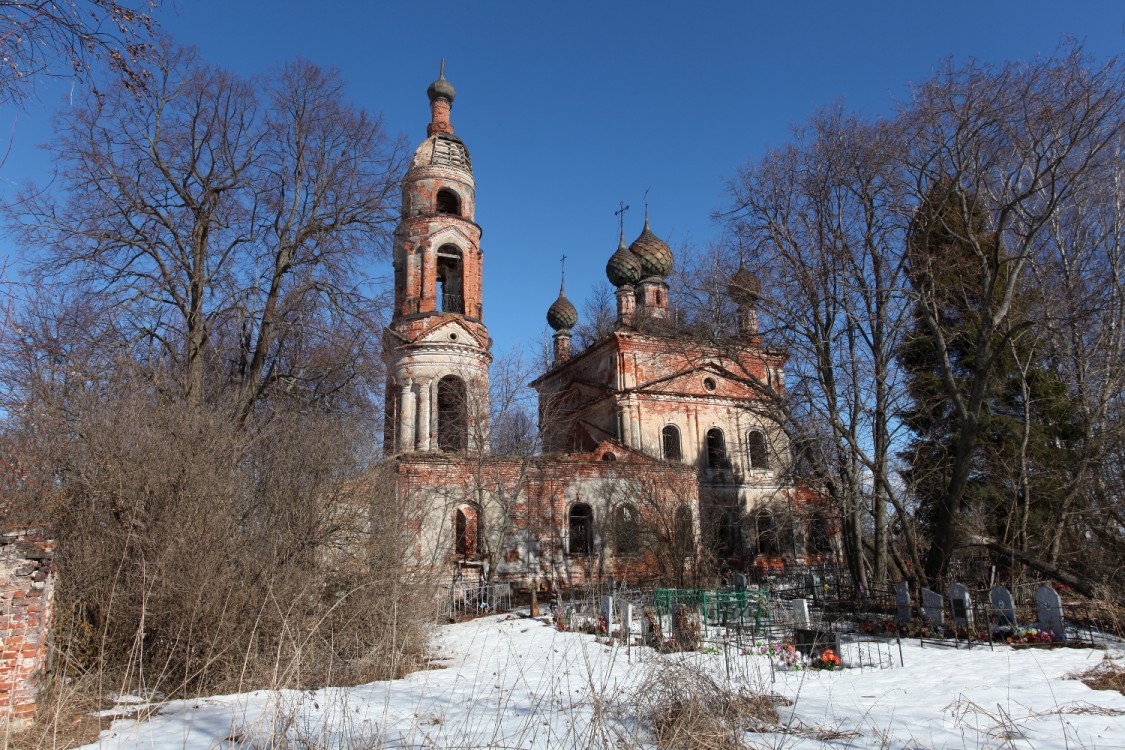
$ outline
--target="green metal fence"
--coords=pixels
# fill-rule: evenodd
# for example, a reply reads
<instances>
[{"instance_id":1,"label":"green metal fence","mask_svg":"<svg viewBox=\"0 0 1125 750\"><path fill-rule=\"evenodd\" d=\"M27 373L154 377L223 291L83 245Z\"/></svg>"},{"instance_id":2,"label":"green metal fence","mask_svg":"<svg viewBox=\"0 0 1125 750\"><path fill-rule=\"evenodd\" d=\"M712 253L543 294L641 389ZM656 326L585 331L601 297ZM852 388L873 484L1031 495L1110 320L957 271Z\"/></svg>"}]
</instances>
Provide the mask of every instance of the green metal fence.
<instances>
[{"instance_id":1,"label":"green metal fence","mask_svg":"<svg viewBox=\"0 0 1125 750\"><path fill-rule=\"evenodd\" d=\"M683 605L701 612L705 626L752 628L756 632L770 625L768 587L763 586L733 591L721 591L706 589L657 589L654 593L654 609L658 615L672 615L677 606Z\"/></svg>"}]
</instances>

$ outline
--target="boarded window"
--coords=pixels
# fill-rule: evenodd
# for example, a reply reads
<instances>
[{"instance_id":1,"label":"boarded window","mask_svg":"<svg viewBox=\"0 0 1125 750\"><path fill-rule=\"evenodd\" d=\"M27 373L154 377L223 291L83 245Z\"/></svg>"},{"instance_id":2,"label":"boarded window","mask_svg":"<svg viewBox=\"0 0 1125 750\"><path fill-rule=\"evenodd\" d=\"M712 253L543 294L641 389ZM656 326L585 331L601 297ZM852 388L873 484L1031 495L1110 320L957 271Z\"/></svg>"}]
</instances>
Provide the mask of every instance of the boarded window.
<instances>
[{"instance_id":1,"label":"boarded window","mask_svg":"<svg viewBox=\"0 0 1125 750\"><path fill-rule=\"evenodd\" d=\"M594 546L593 512L590 506L584 503L576 503L569 512L569 550L571 554L582 555L592 554Z\"/></svg>"},{"instance_id":2,"label":"boarded window","mask_svg":"<svg viewBox=\"0 0 1125 750\"><path fill-rule=\"evenodd\" d=\"M764 433L758 430L754 430L747 434L747 442L750 466L753 469L769 469L769 450L767 441Z\"/></svg>"},{"instance_id":3,"label":"boarded window","mask_svg":"<svg viewBox=\"0 0 1125 750\"><path fill-rule=\"evenodd\" d=\"M465 450L467 446L467 393L464 381L457 376L446 376L439 381L437 400L438 423L437 428L438 444L439 450L452 452Z\"/></svg>"},{"instance_id":4,"label":"boarded window","mask_svg":"<svg viewBox=\"0 0 1125 750\"><path fill-rule=\"evenodd\" d=\"M666 425L662 431L663 455L665 460L672 461L682 461L682 456L680 438L680 433L677 427L673 425Z\"/></svg>"},{"instance_id":5,"label":"boarded window","mask_svg":"<svg viewBox=\"0 0 1125 750\"><path fill-rule=\"evenodd\" d=\"M706 442L705 449L706 453L707 467L712 468L721 468L725 466L727 462L727 458L724 435L719 428L712 428L706 432Z\"/></svg>"}]
</instances>

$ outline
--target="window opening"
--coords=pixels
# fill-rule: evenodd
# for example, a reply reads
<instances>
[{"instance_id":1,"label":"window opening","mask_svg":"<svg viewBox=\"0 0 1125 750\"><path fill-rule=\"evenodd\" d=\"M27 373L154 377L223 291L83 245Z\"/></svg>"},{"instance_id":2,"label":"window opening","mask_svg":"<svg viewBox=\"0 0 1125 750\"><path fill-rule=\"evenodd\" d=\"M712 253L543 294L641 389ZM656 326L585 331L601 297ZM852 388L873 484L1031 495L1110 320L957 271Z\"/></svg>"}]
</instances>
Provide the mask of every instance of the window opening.
<instances>
[{"instance_id":1,"label":"window opening","mask_svg":"<svg viewBox=\"0 0 1125 750\"><path fill-rule=\"evenodd\" d=\"M619 506L615 509L614 522L614 532L616 548L619 554L632 554L638 552L641 548L639 515L635 507L627 503Z\"/></svg>"},{"instance_id":2,"label":"window opening","mask_svg":"<svg viewBox=\"0 0 1125 750\"><path fill-rule=\"evenodd\" d=\"M571 509L569 515L569 522L570 554L587 555L593 553L594 541L593 515L590 506L584 503L577 503Z\"/></svg>"},{"instance_id":3,"label":"window opening","mask_svg":"<svg viewBox=\"0 0 1125 750\"><path fill-rule=\"evenodd\" d=\"M464 381L457 376L446 376L438 382L437 410L438 414L438 448L443 451L461 451L466 449L468 421L467 416L467 393Z\"/></svg>"},{"instance_id":4,"label":"window opening","mask_svg":"<svg viewBox=\"0 0 1125 750\"><path fill-rule=\"evenodd\" d=\"M832 552L830 526L827 518L821 514L817 514L811 520L809 526L809 543L810 551L821 554Z\"/></svg>"},{"instance_id":5,"label":"window opening","mask_svg":"<svg viewBox=\"0 0 1125 750\"><path fill-rule=\"evenodd\" d=\"M441 312L449 313L464 314L463 281L463 268L462 255L460 249L452 245L445 245L439 248L437 255L437 291Z\"/></svg>"},{"instance_id":6,"label":"window opening","mask_svg":"<svg viewBox=\"0 0 1125 750\"><path fill-rule=\"evenodd\" d=\"M475 511L468 508L460 508L456 511L455 528L455 542L457 555L463 557L471 557L476 554L477 544L477 520Z\"/></svg>"},{"instance_id":7,"label":"window opening","mask_svg":"<svg viewBox=\"0 0 1125 750\"><path fill-rule=\"evenodd\" d=\"M611 452L607 452L603 454L601 461L606 462L613 462L617 460L617 458L615 454Z\"/></svg>"},{"instance_id":8,"label":"window opening","mask_svg":"<svg viewBox=\"0 0 1125 750\"><path fill-rule=\"evenodd\" d=\"M747 440L750 468L755 469L769 469L768 445L764 432L755 430L748 433Z\"/></svg>"},{"instance_id":9,"label":"window opening","mask_svg":"<svg viewBox=\"0 0 1125 750\"><path fill-rule=\"evenodd\" d=\"M442 188L438 191L436 197L436 213L461 216L460 200L458 196L454 191Z\"/></svg>"},{"instance_id":10,"label":"window opening","mask_svg":"<svg viewBox=\"0 0 1125 750\"><path fill-rule=\"evenodd\" d=\"M662 431L663 453L665 460L672 461L682 461L682 455L680 441L680 433L678 429L675 425L666 425Z\"/></svg>"},{"instance_id":11,"label":"window opening","mask_svg":"<svg viewBox=\"0 0 1125 750\"><path fill-rule=\"evenodd\" d=\"M724 437L722 431L718 428L712 428L706 432L706 452L707 466L710 468L722 468L726 462L726 450Z\"/></svg>"},{"instance_id":12,"label":"window opening","mask_svg":"<svg viewBox=\"0 0 1125 750\"><path fill-rule=\"evenodd\" d=\"M778 534L779 530L772 513L764 511L757 516L757 527L759 552L764 555L775 555L780 554L780 542Z\"/></svg>"}]
</instances>

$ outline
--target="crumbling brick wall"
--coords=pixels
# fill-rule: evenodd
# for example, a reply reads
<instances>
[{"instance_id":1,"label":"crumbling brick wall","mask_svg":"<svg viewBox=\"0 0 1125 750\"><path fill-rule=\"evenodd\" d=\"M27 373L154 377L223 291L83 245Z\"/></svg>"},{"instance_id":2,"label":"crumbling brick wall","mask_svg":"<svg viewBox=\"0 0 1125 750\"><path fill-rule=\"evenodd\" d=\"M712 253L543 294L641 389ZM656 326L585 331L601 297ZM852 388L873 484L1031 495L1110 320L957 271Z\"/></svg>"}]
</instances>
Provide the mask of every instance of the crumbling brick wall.
<instances>
[{"instance_id":1,"label":"crumbling brick wall","mask_svg":"<svg viewBox=\"0 0 1125 750\"><path fill-rule=\"evenodd\" d=\"M39 531L23 529L0 531L0 722L26 723L35 717L39 675L46 664L54 588L54 559L55 545Z\"/></svg>"}]
</instances>

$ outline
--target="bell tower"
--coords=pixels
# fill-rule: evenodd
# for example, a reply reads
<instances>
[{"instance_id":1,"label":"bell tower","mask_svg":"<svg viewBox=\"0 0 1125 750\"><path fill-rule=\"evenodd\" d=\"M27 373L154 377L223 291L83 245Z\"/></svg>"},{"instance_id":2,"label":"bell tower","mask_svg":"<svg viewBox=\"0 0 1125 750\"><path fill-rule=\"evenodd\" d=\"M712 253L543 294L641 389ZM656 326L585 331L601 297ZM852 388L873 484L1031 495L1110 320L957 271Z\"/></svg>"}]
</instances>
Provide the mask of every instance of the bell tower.
<instances>
[{"instance_id":1,"label":"bell tower","mask_svg":"<svg viewBox=\"0 0 1125 750\"><path fill-rule=\"evenodd\" d=\"M387 380L384 452L487 450L488 441L488 371L491 341L483 321L481 229L475 222L475 184L469 152L462 140L455 135L450 115L456 91L444 76L444 59L439 76L427 89L431 112L426 138L416 150L402 182L401 219L394 236L394 316L384 335Z\"/></svg>"}]
</instances>

